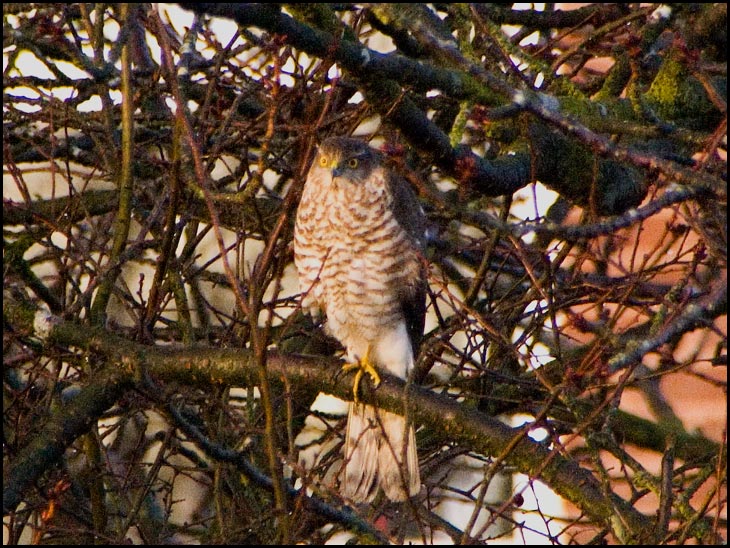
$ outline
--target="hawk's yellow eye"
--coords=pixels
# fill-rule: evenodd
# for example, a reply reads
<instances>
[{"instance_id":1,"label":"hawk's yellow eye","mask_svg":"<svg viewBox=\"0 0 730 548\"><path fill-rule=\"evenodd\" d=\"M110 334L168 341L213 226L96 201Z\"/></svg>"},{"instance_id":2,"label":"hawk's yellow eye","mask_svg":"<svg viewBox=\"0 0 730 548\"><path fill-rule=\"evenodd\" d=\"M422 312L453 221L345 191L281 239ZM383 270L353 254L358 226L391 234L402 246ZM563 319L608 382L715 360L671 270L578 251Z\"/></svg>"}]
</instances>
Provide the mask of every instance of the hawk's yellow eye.
<instances>
[{"instance_id":1,"label":"hawk's yellow eye","mask_svg":"<svg viewBox=\"0 0 730 548\"><path fill-rule=\"evenodd\" d=\"M328 163L328 161L326 157L324 156L320 156L319 161L319 165L322 167L327 167Z\"/></svg>"},{"instance_id":2,"label":"hawk's yellow eye","mask_svg":"<svg viewBox=\"0 0 730 548\"><path fill-rule=\"evenodd\" d=\"M357 168L359 163L357 158L352 158L348 160L347 164L349 168L353 169Z\"/></svg>"}]
</instances>

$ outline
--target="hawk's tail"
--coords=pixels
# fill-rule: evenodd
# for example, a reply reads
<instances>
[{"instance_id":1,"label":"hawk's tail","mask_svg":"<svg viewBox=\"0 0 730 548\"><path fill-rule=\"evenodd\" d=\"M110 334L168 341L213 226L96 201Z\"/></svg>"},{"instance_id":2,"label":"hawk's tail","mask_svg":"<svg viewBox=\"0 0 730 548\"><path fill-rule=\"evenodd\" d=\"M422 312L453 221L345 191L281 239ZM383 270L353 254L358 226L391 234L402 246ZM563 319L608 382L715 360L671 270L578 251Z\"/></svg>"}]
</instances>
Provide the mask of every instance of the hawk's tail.
<instances>
[{"instance_id":1,"label":"hawk's tail","mask_svg":"<svg viewBox=\"0 0 730 548\"><path fill-rule=\"evenodd\" d=\"M406 423L406 419L402 416L359 403L350 403L345 444L345 458L341 480L341 490L344 496L357 503L371 501L377 492L378 485L382 487L387 497L393 501L403 501L419 492L421 484L414 428Z\"/></svg>"}]
</instances>

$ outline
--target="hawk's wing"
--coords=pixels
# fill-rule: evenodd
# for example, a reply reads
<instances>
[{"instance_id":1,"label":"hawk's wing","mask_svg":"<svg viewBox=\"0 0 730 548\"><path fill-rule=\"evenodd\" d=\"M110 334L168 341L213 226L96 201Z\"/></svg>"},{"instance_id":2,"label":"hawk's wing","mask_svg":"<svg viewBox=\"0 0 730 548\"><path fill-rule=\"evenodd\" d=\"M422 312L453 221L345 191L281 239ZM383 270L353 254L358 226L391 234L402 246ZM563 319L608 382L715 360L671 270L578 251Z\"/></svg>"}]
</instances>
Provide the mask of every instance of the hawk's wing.
<instances>
[{"instance_id":1,"label":"hawk's wing","mask_svg":"<svg viewBox=\"0 0 730 548\"><path fill-rule=\"evenodd\" d=\"M426 230L427 226L425 214L412 189L405 179L389 170L389 184L393 198L393 213L397 221L407 232L418 249L424 252L426 243ZM419 272L419 276L400 290L400 302L407 325L408 334L412 344L413 352L415 359L423 334L425 319L427 283L426 268L422 267Z\"/></svg>"}]
</instances>

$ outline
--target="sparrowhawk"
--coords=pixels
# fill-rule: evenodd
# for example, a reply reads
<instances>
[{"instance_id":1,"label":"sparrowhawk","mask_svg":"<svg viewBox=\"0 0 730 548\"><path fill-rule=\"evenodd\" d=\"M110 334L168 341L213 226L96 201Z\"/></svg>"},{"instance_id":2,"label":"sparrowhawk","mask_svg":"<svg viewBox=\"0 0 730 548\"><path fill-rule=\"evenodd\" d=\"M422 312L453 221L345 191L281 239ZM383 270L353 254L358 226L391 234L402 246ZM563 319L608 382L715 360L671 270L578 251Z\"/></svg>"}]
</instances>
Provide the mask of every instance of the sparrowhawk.
<instances>
[{"instance_id":1,"label":"sparrowhawk","mask_svg":"<svg viewBox=\"0 0 730 548\"><path fill-rule=\"evenodd\" d=\"M382 155L360 139L332 137L321 144L305 183L296 219L294 238L295 263L298 271L303 308L315 314L322 312L327 316L326 330L344 346L347 356L346 369L357 368L353 400L349 407L343 468L340 475L341 493L354 502L372 501L379 485L390 500L402 501L420 491L420 477L414 430L402 416L358 402L358 381L366 371L378 385L377 368L405 380L413 368L416 352L423 333L425 310L426 276L421 253L425 237L425 216L412 190L404 178L385 167Z\"/></svg>"}]
</instances>

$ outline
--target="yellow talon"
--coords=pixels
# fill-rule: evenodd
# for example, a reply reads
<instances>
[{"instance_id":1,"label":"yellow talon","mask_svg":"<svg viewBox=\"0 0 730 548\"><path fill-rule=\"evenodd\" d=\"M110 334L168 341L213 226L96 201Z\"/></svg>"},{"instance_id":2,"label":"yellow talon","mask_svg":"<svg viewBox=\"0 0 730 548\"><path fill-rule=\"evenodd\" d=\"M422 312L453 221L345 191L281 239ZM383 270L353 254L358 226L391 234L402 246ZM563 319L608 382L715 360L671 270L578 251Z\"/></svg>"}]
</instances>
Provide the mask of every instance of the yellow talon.
<instances>
[{"instance_id":1,"label":"yellow talon","mask_svg":"<svg viewBox=\"0 0 730 548\"><path fill-rule=\"evenodd\" d=\"M379 385L381 381L380 377L375 367L371 362L369 356L370 352L370 348L369 346L364 356L356 363L347 363L341 368L346 372L357 369L353 385L354 402L359 404L359 399L358 394L360 381L364 373L368 373L375 387Z\"/></svg>"}]
</instances>

